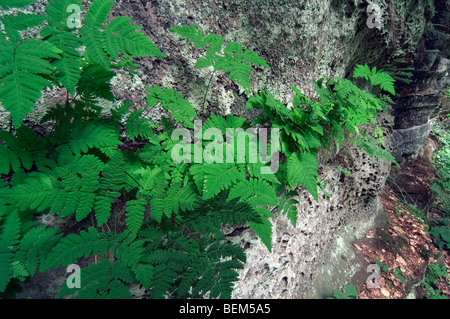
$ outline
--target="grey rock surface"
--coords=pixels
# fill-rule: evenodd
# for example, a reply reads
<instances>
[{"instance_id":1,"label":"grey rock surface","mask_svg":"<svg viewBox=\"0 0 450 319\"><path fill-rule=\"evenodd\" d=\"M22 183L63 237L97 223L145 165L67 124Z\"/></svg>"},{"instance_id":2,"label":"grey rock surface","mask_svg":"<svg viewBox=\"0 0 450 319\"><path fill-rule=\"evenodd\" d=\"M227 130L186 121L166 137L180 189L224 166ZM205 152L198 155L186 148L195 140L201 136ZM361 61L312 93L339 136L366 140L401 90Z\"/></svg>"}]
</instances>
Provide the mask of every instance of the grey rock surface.
<instances>
[{"instance_id":1,"label":"grey rock surface","mask_svg":"<svg viewBox=\"0 0 450 319\"><path fill-rule=\"evenodd\" d=\"M356 63L380 67L397 57L417 66L416 79L406 90L394 108L396 130L393 134L394 118L386 114L378 121L385 133L387 148L393 143L398 159L416 152L430 128L432 111L438 104L438 96L433 94L418 96L416 92L448 81L448 37L427 32L426 25L430 10L425 1L407 1L317 0L304 1L290 0L214 0L208 1L186 0L155 0L149 1L117 0L112 15L130 16L168 57L140 59L141 66L135 76L131 77L125 72L119 72L112 82L116 98L120 101L131 100L136 108L146 107L145 86L160 85L180 91L200 112L203 98L207 92L206 112L237 115L250 118L254 115L245 110L247 94L226 76L217 73L212 79L211 87L207 89L212 70L193 70L194 63L203 51L195 49L169 32L168 27L193 24L208 33L213 32L224 37L226 41L235 41L256 52L270 64L271 71L258 69L251 78L252 92L265 88L287 104L293 96L290 86L295 85L310 98L317 98L312 81L323 77L350 76ZM366 154L352 147L321 153L320 177L327 182L326 191L333 194L329 199L321 191L318 203L304 190L298 188L298 221L295 229L284 215L277 214L273 221L273 250L271 254L250 229L235 231L229 239L246 247L248 264L240 273L233 298L321 298L331 294L333 288L343 288L361 265L346 266L353 257L351 242L360 237L374 225L380 212L378 196L390 171L390 163L369 159ZM381 8L380 29L367 27L367 3L377 5ZM58 92L46 92L36 111L30 115L30 120L38 120L44 109L58 100ZM439 7L438 22L447 21L448 5L445 0L435 0ZM149 112L150 119L158 121L164 113L157 107ZM337 168L344 163L352 173L352 178L344 176ZM41 10L46 1L40 0L36 8ZM428 48L420 47L428 41Z\"/></svg>"},{"instance_id":2,"label":"grey rock surface","mask_svg":"<svg viewBox=\"0 0 450 319\"><path fill-rule=\"evenodd\" d=\"M393 131L392 140L393 151L392 154L398 162L401 162L403 158L413 158L419 153L426 143L429 135L433 128L434 122L432 120L424 124L415 126L404 129L398 129Z\"/></svg>"}]
</instances>

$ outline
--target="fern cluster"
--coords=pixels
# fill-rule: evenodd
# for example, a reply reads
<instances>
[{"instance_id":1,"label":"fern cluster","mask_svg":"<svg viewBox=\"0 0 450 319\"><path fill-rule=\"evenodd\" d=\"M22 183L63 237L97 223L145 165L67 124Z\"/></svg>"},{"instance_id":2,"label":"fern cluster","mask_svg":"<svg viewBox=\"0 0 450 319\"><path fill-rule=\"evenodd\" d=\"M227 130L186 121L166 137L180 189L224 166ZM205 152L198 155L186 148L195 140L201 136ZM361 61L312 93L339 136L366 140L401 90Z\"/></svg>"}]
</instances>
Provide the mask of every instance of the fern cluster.
<instances>
[{"instance_id":1,"label":"fern cluster","mask_svg":"<svg viewBox=\"0 0 450 319\"><path fill-rule=\"evenodd\" d=\"M236 42L230 42L222 49L224 38L213 33L205 35L203 31L192 26L171 27L169 30L185 38L190 42L194 43L194 48L203 48L207 47L206 54L196 61L195 69L199 69L208 67L212 67L214 72L219 71L228 73L229 77L237 83L248 93L250 90L250 80L252 69L252 65L261 66L270 69L270 67L265 60L260 57L256 52L248 49L244 50L240 44Z\"/></svg>"},{"instance_id":2,"label":"fern cluster","mask_svg":"<svg viewBox=\"0 0 450 319\"><path fill-rule=\"evenodd\" d=\"M194 122L200 119L191 103L176 91L158 86L147 87L148 108L158 105L171 114L159 125L145 118L142 110L131 110L132 103L126 102L112 109L110 116L103 116L97 98L115 101L109 81L118 67L134 68L133 58L149 56L160 57L166 56L126 17L108 18L114 0L95 0L90 4L78 33L67 26L69 3L81 5L81 1L50 0L45 15L20 15L3 17L4 33L0 32L0 47L3 51L0 72L0 100L13 119L14 131L1 131L0 196L0 293L16 280L22 280L39 272L87 260L88 266L81 269L82 286L76 289L63 285L58 296L74 295L78 298L130 298L129 285L141 285L149 298L230 298L238 274L236 270L242 268L246 259L243 248L228 241L223 232L224 225L248 225L271 251L273 207L286 214L295 227L297 219L296 186L305 187L317 201L318 187L324 188L318 177L317 152L334 141L340 146L346 136L375 143L359 134L358 126L375 120L377 111L385 106L383 101L346 80L319 81L316 86L322 102L312 102L296 88L292 109L288 108L267 91L250 96L246 107L262 109L261 116L251 123L242 117L210 115L199 132ZM169 29L207 51L196 63L196 68L213 67L214 71L223 71L249 94L251 73L254 65L269 68L268 64L254 52L232 41L223 48L223 38L213 34L206 35L192 25ZM40 124L52 126L50 132L39 134L21 122L41 95L42 88L51 86L66 88L69 95L65 103L49 109ZM41 214L54 214L74 221L81 230L72 233L39 224L34 217ZM393 94L392 79L383 72L358 66L354 77L363 77ZM260 149L261 143L257 137L258 130L268 128L280 130L280 141L272 141L266 146L271 152L264 157L252 158L252 151ZM180 128L197 138L213 129L215 139L206 139L200 144L183 143L173 138ZM19 30L45 22L38 39L22 39ZM277 173L270 167L276 160L273 156L279 148L284 155ZM7 1L0 2L3 9L27 4L33 1ZM215 154L197 162L195 154ZM174 161L173 155L182 152L184 161ZM220 160L220 154L227 154L227 161ZM373 155L388 157L384 152Z\"/></svg>"}]
</instances>

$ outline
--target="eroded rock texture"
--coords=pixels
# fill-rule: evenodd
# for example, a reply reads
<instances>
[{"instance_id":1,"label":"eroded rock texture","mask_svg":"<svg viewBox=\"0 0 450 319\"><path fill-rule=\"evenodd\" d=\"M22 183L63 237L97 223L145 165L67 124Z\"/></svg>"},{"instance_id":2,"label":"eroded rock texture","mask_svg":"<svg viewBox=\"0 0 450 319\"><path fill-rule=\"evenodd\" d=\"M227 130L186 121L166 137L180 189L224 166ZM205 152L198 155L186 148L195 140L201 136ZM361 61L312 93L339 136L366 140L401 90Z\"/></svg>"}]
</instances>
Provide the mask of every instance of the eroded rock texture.
<instances>
[{"instance_id":1,"label":"eroded rock texture","mask_svg":"<svg viewBox=\"0 0 450 319\"><path fill-rule=\"evenodd\" d=\"M367 3L362 1L319 0L307 1L255 0L192 1L119 1L115 12L134 16L169 58L146 63L140 76L143 83L156 83L175 88L182 93L199 109L210 75L209 70L195 71L192 67L199 52L188 45L183 45L166 30L170 27L192 23L206 32L214 32L225 37L226 41L236 41L257 52L268 61L272 69L256 73L252 80L252 89L266 88L287 104L292 96L290 85L298 86L309 97L314 98L313 80L328 76L350 76L355 64L366 64L380 68L387 66L387 70L395 74L401 68L414 65L416 69L412 85L418 89L410 90L399 81L398 90L404 90L394 106L393 116L384 116L380 121L388 142L392 136L398 160L417 153L424 144L431 128L430 119L435 108L439 106L440 96L435 89L429 94L419 93L426 88L435 86L434 76L447 76L448 66L443 43L429 46L429 21L437 9L429 1L369 1L380 7L381 29L367 27ZM322 297L331 293L332 289L344 286L360 265L350 262L353 256L350 243L372 226L378 215L378 195L390 171L390 165L385 162L377 162L354 148L348 148L340 151L321 154L321 179L328 181L326 191L332 193L331 199L321 194L318 202L299 188L298 221L295 229L285 217L278 215L273 221L273 250L271 254L249 229L236 229L230 232L230 239L245 246L248 257L246 268L242 271L233 296L237 298L289 298ZM214 75L207 98L207 110L251 117L245 110L246 96L237 86L221 75ZM353 174L352 178L345 177L337 169L338 164L348 168ZM424 58L425 50L435 50ZM125 98L130 93L119 88ZM437 6L442 6L445 1L437 2Z\"/></svg>"},{"instance_id":2,"label":"eroded rock texture","mask_svg":"<svg viewBox=\"0 0 450 319\"><path fill-rule=\"evenodd\" d=\"M313 81L323 77L349 77L356 64L366 64L386 69L401 78L400 70L405 67L415 66L412 83L399 83L396 89L400 94L393 108L393 114L381 116L378 124L383 128L388 148L393 145L397 160L416 154L424 144L430 130L433 112L440 102L439 88L448 83L449 55L449 2L445 0L392 0L354 1L334 0L212 0L208 1L190 0L117 0L112 14L130 16L168 57L164 59L142 59L138 74L132 78L124 71L113 79L114 93L119 100L133 100L137 108L146 106L144 85L161 85L180 91L200 112L206 91L206 112L227 113L252 118L252 114L245 110L246 94L236 85L220 73L213 76L210 89L206 90L211 74L211 70L193 70L194 63L202 52L181 41L168 31L169 27L193 24L208 33L213 32L224 37L226 41L235 41L256 52L270 64L271 70L259 70L252 78L252 90L267 89L284 102L289 103L293 94L290 86L295 85L311 98L315 97ZM284 215L277 215L273 220L273 250L271 254L249 229L232 229L228 238L245 246L249 262L242 271L233 296L237 298L290 298L323 297L332 293L332 289L344 287L360 265L351 262L353 255L351 243L373 225L379 215L378 196L390 171L390 164L372 159L356 148L347 146L342 149L321 153L320 178L327 182L325 190L333 195L329 199L321 191L318 203L302 189L298 189L298 221L295 229ZM380 28L369 28L367 8L370 3L380 7ZM153 120L159 120L163 112L156 108L149 113ZM352 177L346 177L338 170L338 166L345 167L352 172Z\"/></svg>"}]
</instances>

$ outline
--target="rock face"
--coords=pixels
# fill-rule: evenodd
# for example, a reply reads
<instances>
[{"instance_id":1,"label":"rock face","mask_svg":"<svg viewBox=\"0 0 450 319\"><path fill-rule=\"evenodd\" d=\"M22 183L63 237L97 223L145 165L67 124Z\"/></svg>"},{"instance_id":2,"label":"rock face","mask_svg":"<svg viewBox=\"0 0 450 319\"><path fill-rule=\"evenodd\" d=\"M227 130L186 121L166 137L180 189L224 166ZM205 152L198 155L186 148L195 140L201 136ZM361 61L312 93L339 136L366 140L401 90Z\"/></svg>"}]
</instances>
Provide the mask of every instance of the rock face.
<instances>
[{"instance_id":1,"label":"rock face","mask_svg":"<svg viewBox=\"0 0 450 319\"><path fill-rule=\"evenodd\" d=\"M399 85L400 97L395 100L394 108L395 123L393 135L393 154L398 162L404 159L414 159L425 145L427 138L433 127L432 118L436 116L440 109L442 97L439 91L450 84L449 68L450 58L450 33L447 27L450 23L450 2L442 0L434 1L434 8L435 14L424 30L419 49L414 58L413 82Z\"/></svg>"},{"instance_id":2,"label":"rock face","mask_svg":"<svg viewBox=\"0 0 450 319\"><path fill-rule=\"evenodd\" d=\"M394 73L402 67L424 60L420 69L422 82L430 81L430 72L447 73L448 65L441 57L441 50L435 47L426 58L418 55L423 45L423 35L427 28L427 21L432 15L434 7L424 0L413 4L408 1L372 1L380 10L381 29L369 27L367 5L364 1L316 0L310 1L250 0L210 1L206 3L195 1L118 1L116 13L132 15L169 58L145 64L139 76L143 83L158 83L175 89L185 95L199 110L210 75L207 71L193 71L193 62L198 53L188 45L181 45L166 31L170 27L192 23L206 32L214 32L224 37L226 41L236 41L260 54L271 65L271 71L259 72L252 78L252 90L268 89L278 98L288 103L292 96L290 85L298 86L308 97L314 98L315 93L312 81L327 76L350 76L355 64L366 64L380 68L389 63L388 71ZM358 150L351 148L339 154L323 154L320 177L328 182L326 190L333 195L330 199L321 193L318 203L299 188L298 221L295 229L284 215L277 215L273 220L273 249L272 254L249 229L238 229L230 233L229 239L246 247L248 262L240 274L240 280L236 285L233 298L320 298L331 294L333 289L344 287L360 266L351 262L353 255L350 243L359 237L380 218L378 196L390 171L390 164L369 159ZM388 143L395 127L392 143L398 159L415 154L424 145L431 127L432 112L439 104L439 94L421 94L416 90L403 95L394 105L392 117L387 115L380 120ZM216 74L212 79L210 92L207 96L207 110L244 116L252 116L245 112L245 94L225 77ZM336 166L346 164L352 173L352 178L344 177ZM127 91L118 89L117 94L127 97ZM392 62L401 59L403 63Z\"/></svg>"},{"instance_id":3,"label":"rock face","mask_svg":"<svg viewBox=\"0 0 450 319\"><path fill-rule=\"evenodd\" d=\"M323 0L215 0L207 1L185 0L117 0L112 14L130 16L168 57L164 59L144 59L137 75L132 78L126 73L120 73L113 80L115 97L121 100L134 100L136 108L146 106L144 85L158 84L180 91L200 112L206 91L206 111L252 117L245 110L246 94L225 76L217 74L212 77L211 88L207 89L211 74L209 70L193 70L194 63L200 52L188 44L183 44L168 31L169 27L193 24L208 33L213 32L224 37L226 41L235 41L256 52L270 64L272 70L256 72L252 79L253 92L264 87L287 104L292 98L291 84L299 87L310 99L315 97L313 81L323 77L350 76L355 64L368 64L394 73L406 66L415 65L414 82L396 87L401 94L393 107L393 114L380 117L379 124L383 129L387 145L392 145L397 160L416 154L425 143L432 126L431 119L440 102L439 87L448 83L449 49L448 19L450 11L448 0L425 1L397 1L375 0L368 2L380 8L378 19L381 24L380 29L369 27L373 21L365 1ZM298 221L295 229L285 216L277 214L273 221L273 249L272 254L249 229L235 229L227 238L246 247L247 261L246 268L241 271L233 296L237 298L320 298L331 294L334 288L343 288L361 265L353 264L351 242L364 234L381 217L378 196L390 172L390 163L369 159L366 154L353 147L321 154L320 178L327 182L326 191L333 194L329 199L321 191L318 203L302 189L298 189ZM161 116L161 110L155 108L150 111L150 116L157 121ZM338 166L348 167L353 177L346 177L338 170ZM435 29L430 31L429 22L434 13Z\"/></svg>"},{"instance_id":4,"label":"rock face","mask_svg":"<svg viewBox=\"0 0 450 319\"><path fill-rule=\"evenodd\" d=\"M416 156L425 144L432 129L434 124L432 119L439 111L442 98L441 94L437 93L432 93L428 94L413 94L404 96L397 99L393 107L395 119L395 123L392 138L392 145L393 149L392 153L398 162L401 162L403 158L412 158Z\"/></svg>"}]
</instances>

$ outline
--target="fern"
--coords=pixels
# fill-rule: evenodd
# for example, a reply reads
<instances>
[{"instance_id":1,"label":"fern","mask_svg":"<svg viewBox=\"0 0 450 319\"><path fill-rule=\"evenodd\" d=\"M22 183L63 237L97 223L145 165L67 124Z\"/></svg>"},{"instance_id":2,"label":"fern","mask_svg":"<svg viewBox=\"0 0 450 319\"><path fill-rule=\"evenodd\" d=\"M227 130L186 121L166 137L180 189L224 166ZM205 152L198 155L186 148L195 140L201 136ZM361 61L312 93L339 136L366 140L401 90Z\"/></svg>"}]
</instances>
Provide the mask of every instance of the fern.
<instances>
[{"instance_id":1,"label":"fern","mask_svg":"<svg viewBox=\"0 0 450 319\"><path fill-rule=\"evenodd\" d=\"M5 40L0 40L0 49L3 53L0 59L1 68L0 69L0 100L5 108L9 111L13 120L13 124L17 127L21 126L21 122L34 106L34 103L40 98L42 89L50 85L50 82L44 76L53 73L54 67L46 60L50 58L55 59L61 58L59 57L60 50L49 43L34 39L30 39L15 44Z\"/></svg>"},{"instance_id":2,"label":"fern","mask_svg":"<svg viewBox=\"0 0 450 319\"><path fill-rule=\"evenodd\" d=\"M388 92L393 95L395 95L394 83L394 79L390 75L386 73L381 71L382 70L377 71L376 67L370 69L367 65L361 66L363 65L357 65L354 70L353 77L357 78L361 77L367 79L365 80L370 80L371 85L375 86L376 85L380 85L381 89Z\"/></svg>"},{"instance_id":3,"label":"fern","mask_svg":"<svg viewBox=\"0 0 450 319\"><path fill-rule=\"evenodd\" d=\"M101 66L97 64L87 64L82 68L76 90L79 95L86 101L96 98L103 98L110 101L115 101L111 86L110 81L115 74L114 72L105 69Z\"/></svg>"},{"instance_id":4,"label":"fern","mask_svg":"<svg viewBox=\"0 0 450 319\"><path fill-rule=\"evenodd\" d=\"M147 87L147 100L149 108L158 104L170 114L170 119L162 117L160 126L146 119L143 110L131 110L131 102L114 107L108 117L98 102L99 98L115 101L111 88L112 69L124 68L133 73L135 57L164 56L128 17L108 18L114 0L95 0L91 2L79 32L66 28L68 0L49 0L45 16L25 15L5 16L1 18L5 32L0 32L0 46L5 54L0 60L0 100L12 115L16 128L13 132L0 131L0 154L4 160L0 164L0 174L7 174L0 182L0 292L5 291L12 279L24 280L37 272L77 263L88 263L82 270L83 286L77 290L62 285L59 297L74 295L78 298L131 298L129 284L136 284L146 289L147 297L155 298L230 298L238 273L246 260L244 249L228 241L223 231L225 225L250 227L271 252L273 207L287 216L295 227L297 220L297 192L284 188L302 186L318 200L318 185L327 196L319 177L317 153L332 141L341 146L349 139L373 155L388 156L372 145L383 143L381 130L377 127L372 140L359 132L359 125L376 121L377 111L385 109L387 98L374 96L345 79L318 80L316 86L320 101L310 101L293 85L294 99L289 107L265 90L249 98L247 109L261 109L261 115L251 124L242 117L212 115L204 123L203 131L216 128L214 135L227 135L226 143L206 142L192 149L204 152L223 145L225 153L230 143L245 150L245 160L241 163L239 154L234 153L234 163L175 163L170 156L178 143L170 137L176 127L194 128L193 121L199 119L195 108L177 91L157 86ZM224 43L223 38L213 33L207 34L191 25L169 29L207 51L196 63L196 68L208 67L225 73L248 93L254 66L271 68L259 55L235 42ZM51 108L43 118L43 123L51 124L51 131L41 134L20 123L40 96L42 88L52 85L66 88L69 94L64 104ZM264 174L260 170L275 159L270 157L253 162L249 155L261 145L255 134L245 130L268 126L280 131L281 142L271 141L268 146L272 152L280 147L283 155L276 174ZM38 225L33 216L43 213L58 214L75 223L74 232ZM392 94L391 80L381 71L361 67L355 70L355 77L364 77ZM47 22L40 33L42 39L21 40L19 31L41 23L44 18ZM79 222L93 216L98 222L87 229ZM12 1L0 1L1 8L11 8ZM27 5L31 1L16 1L15 5ZM94 255L97 263L89 263ZM81 5L81 1L69 2Z\"/></svg>"},{"instance_id":5,"label":"fern","mask_svg":"<svg viewBox=\"0 0 450 319\"><path fill-rule=\"evenodd\" d=\"M212 198L218 194L223 190L229 188L232 184L245 179L245 172L237 167L233 164L224 163L222 164L196 164L192 165L190 172L192 175L199 191L202 195L204 199L208 199Z\"/></svg>"},{"instance_id":6,"label":"fern","mask_svg":"<svg viewBox=\"0 0 450 319\"><path fill-rule=\"evenodd\" d=\"M148 119L146 119L141 117L143 110L136 110L131 113L127 118L126 123L126 131L127 135L130 139L135 140L139 137L149 140L153 144L159 144L159 138L154 134L153 129L160 127Z\"/></svg>"},{"instance_id":7,"label":"fern","mask_svg":"<svg viewBox=\"0 0 450 319\"><path fill-rule=\"evenodd\" d=\"M318 167L318 163L316 157L309 153L305 153L298 156L296 154L292 154L287 160L287 175L288 181L291 187L302 186L310 192L313 197L317 200L318 199L317 186L317 179L318 175L317 171Z\"/></svg>"},{"instance_id":8,"label":"fern","mask_svg":"<svg viewBox=\"0 0 450 319\"><path fill-rule=\"evenodd\" d=\"M6 34L11 42L17 42L20 40L20 36L19 32L28 29L26 28L31 28L41 24L44 20L43 16L32 14L18 14L16 15L3 15L0 19L4 27Z\"/></svg>"},{"instance_id":9,"label":"fern","mask_svg":"<svg viewBox=\"0 0 450 319\"><path fill-rule=\"evenodd\" d=\"M128 56L141 57L154 56L165 57L165 55L156 47L152 41L143 34L135 31L143 27L136 25L130 25L131 18L121 17L117 17L104 26L110 11L114 3L114 0L96 0L91 3L85 17L84 24L80 31L83 43L86 47L86 55L90 61L95 61L106 69L110 68L111 62L118 59L120 53Z\"/></svg>"},{"instance_id":10,"label":"fern","mask_svg":"<svg viewBox=\"0 0 450 319\"><path fill-rule=\"evenodd\" d=\"M35 2L35 0L1 0L0 3L0 7L4 8L2 9L19 8L24 7L29 5L30 4Z\"/></svg>"},{"instance_id":11,"label":"fern","mask_svg":"<svg viewBox=\"0 0 450 319\"><path fill-rule=\"evenodd\" d=\"M155 86L146 88L147 92L147 102L149 107L154 107L159 101L163 109L173 112L171 118L177 122L183 123L185 127L189 128L193 128L194 126L192 121L199 118L198 117L195 110L190 103L190 102L183 98L181 94L173 90L165 88L160 87L155 85Z\"/></svg>"},{"instance_id":12,"label":"fern","mask_svg":"<svg viewBox=\"0 0 450 319\"><path fill-rule=\"evenodd\" d=\"M84 127L80 122L73 124L73 129L70 136L70 139L67 145L72 151L75 154L85 153L92 148L97 148L108 155L113 155L117 147L121 143L118 136L118 133L114 127L106 124L100 124L90 123Z\"/></svg>"},{"instance_id":13,"label":"fern","mask_svg":"<svg viewBox=\"0 0 450 319\"><path fill-rule=\"evenodd\" d=\"M351 139L353 140L351 141L356 144L359 148L366 152L370 157L378 159L387 159L392 163L398 165L397 161L395 159L389 152L382 148L378 146L379 142L378 140L372 137L366 135L362 135Z\"/></svg>"},{"instance_id":14,"label":"fern","mask_svg":"<svg viewBox=\"0 0 450 319\"><path fill-rule=\"evenodd\" d=\"M278 205L278 211L281 213L286 214L289 219L294 227L296 227L297 221L297 207L294 205L300 203L295 199L292 197L297 196L298 196L298 193L294 191L290 191L284 193Z\"/></svg>"},{"instance_id":15,"label":"fern","mask_svg":"<svg viewBox=\"0 0 450 319\"><path fill-rule=\"evenodd\" d=\"M3 224L1 229L2 231L0 235L0 291L4 291L11 278L13 277L12 261L14 254L14 247L19 243L20 233L20 222L17 211L15 211L7 216Z\"/></svg>"},{"instance_id":16,"label":"fern","mask_svg":"<svg viewBox=\"0 0 450 319\"><path fill-rule=\"evenodd\" d=\"M61 58L54 63L57 71L55 74L55 79L68 89L69 93L73 95L75 94L75 88L80 79L81 75L82 60L80 54L77 50L82 44L79 38L67 27L67 23L70 13L71 12L67 12L67 7L72 4L78 5L81 8L81 1L79 0L74 1L70 0L51 0L45 9L47 14L45 17L48 23L48 26L44 27L40 33L43 39L51 43L61 51Z\"/></svg>"},{"instance_id":17,"label":"fern","mask_svg":"<svg viewBox=\"0 0 450 319\"><path fill-rule=\"evenodd\" d=\"M196 63L195 68L198 69L212 66L214 70L229 73L229 77L241 86L248 94L250 90L250 80L252 69L252 65L256 65L271 69L265 60L260 57L256 52L249 50L244 51L242 47L239 43L233 42L228 43L222 51L223 38L213 33L204 37L204 32L191 25L191 26L170 27L169 30L184 37L195 44L195 48L202 48L208 46L205 56L201 57Z\"/></svg>"},{"instance_id":18,"label":"fern","mask_svg":"<svg viewBox=\"0 0 450 319\"><path fill-rule=\"evenodd\" d=\"M127 206L126 211L127 209L126 222L127 226L132 234L137 234L143 223L144 219L144 214L146 209L147 201L143 200L144 199L140 199L138 200L131 200L127 202Z\"/></svg>"}]
</instances>

